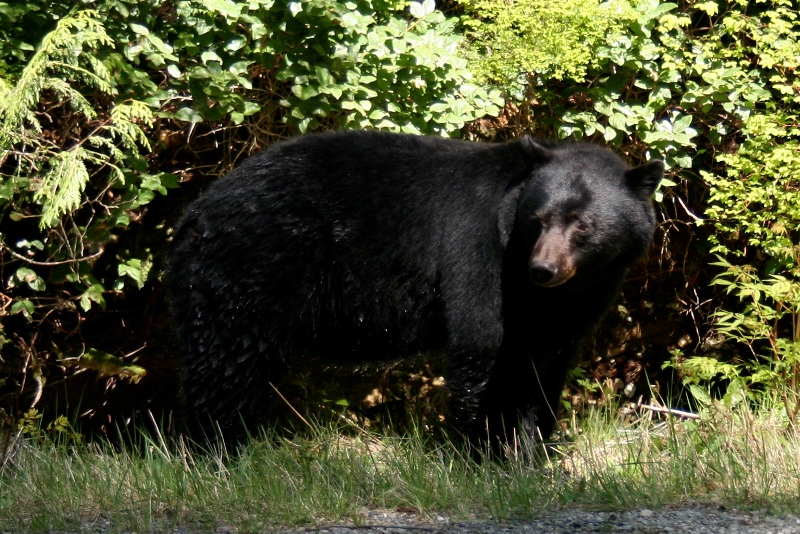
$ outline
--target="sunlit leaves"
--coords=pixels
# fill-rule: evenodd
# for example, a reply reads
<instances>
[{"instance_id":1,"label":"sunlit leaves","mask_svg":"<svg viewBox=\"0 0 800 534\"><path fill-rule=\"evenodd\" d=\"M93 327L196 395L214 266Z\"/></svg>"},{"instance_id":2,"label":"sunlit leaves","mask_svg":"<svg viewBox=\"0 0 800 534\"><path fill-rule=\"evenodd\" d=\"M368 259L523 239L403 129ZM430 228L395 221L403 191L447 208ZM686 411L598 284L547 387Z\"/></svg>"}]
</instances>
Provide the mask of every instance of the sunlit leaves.
<instances>
[{"instance_id":1,"label":"sunlit leaves","mask_svg":"<svg viewBox=\"0 0 800 534\"><path fill-rule=\"evenodd\" d=\"M462 21L470 38L471 60L482 77L499 84L512 94L519 94L531 75L544 79L569 79L579 82L586 74L587 68L598 64L597 47L606 42L614 42L623 32L623 25L635 15L626 1L571 0L564 2L552 2L544 0L523 0L512 2L501 0L461 0L461 4L467 9Z\"/></svg>"},{"instance_id":2,"label":"sunlit leaves","mask_svg":"<svg viewBox=\"0 0 800 534\"><path fill-rule=\"evenodd\" d=\"M471 75L465 58L460 56L460 39L455 33L455 23L436 10L433 0L410 3L406 12L404 2L387 2L383 10L374 9L381 1L346 2L313 0L302 4L302 9L290 10L291 17L284 19L281 32L275 34L271 46L276 52L284 50L276 76L290 85L290 92L281 102L289 111L286 120L303 132L319 128L322 119L336 118L340 127L385 129L404 132L449 134L456 131L468 121L484 115L498 113L502 102L499 91L480 88L470 84ZM277 21L283 17L277 7L273 10Z\"/></svg>"}]
</instances>

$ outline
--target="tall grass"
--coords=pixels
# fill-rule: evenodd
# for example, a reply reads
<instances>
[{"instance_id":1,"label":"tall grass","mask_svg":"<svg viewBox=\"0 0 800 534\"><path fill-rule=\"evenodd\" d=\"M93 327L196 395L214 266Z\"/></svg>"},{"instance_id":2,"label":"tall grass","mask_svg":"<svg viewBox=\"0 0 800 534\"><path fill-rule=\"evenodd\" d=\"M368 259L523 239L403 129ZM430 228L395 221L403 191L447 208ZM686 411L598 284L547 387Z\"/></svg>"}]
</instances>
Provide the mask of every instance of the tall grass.
<instances>
[{"instance_id":1,"label":"tall grass","mask_svg":"<svg viewBox=\"0 0 800 534\"><path fill-rule=\"evenodd\" d=\"M228 524L245 530L345 520L362 523L365 508L412 508L421 514L444 513L454 517L526 518L561 506L578 505L611 509L661 505L688 500L717 502L728 506L791 509L800 504L800 434L766 406L756 410L743 405L732 408L719 405L707 409L700 420L645 418L624 425L611 410L593 412L580 426L576 440L550 448L522 443L529 453L501 462L477 462L452 443L431 442L419 433L404 438L341 431L333 426L317 426L313 437L255 439L235 455L223 450L196 455L185 447L151 439L135 450L104 445L70 445L42 439L20 441L0 474L0 531L79 530L98 520L120 531L164 531L179 525L205 530Z\"/></svg>"}]
</instances>

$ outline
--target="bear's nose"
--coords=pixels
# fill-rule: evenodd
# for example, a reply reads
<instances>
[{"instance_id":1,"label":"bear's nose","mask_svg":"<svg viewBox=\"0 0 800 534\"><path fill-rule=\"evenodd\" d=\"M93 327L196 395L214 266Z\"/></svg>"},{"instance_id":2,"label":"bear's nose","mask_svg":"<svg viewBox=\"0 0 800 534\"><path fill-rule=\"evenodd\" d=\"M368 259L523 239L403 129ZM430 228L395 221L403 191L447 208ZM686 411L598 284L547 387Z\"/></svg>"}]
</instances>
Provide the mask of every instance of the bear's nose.
<instances>
[{"instance_id":1,"label":"bear's nose","mask_svg":"<svg viewBox=\"0 0 800 534\"><path fill-rule=\"evenodd\" d=\"M531 282L537 285L546 286L552 285L555 278L558 272L558 268L553 264L549 262L537 262L529 265L529 275Z\"/></svg>"}]
</instances>

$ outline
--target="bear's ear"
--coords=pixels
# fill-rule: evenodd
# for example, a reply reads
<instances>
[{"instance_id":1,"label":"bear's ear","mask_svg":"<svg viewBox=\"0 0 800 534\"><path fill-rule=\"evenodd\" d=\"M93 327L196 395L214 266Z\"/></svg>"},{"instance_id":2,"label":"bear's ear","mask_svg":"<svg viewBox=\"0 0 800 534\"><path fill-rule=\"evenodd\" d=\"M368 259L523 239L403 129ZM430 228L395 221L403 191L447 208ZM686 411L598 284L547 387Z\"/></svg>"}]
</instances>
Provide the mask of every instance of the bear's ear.
<instances>
[{"instance_id":1,"label":"bear's ear","mask_svg":"<svg viewBox=\"0 0 800 534\"><path fill-rule=\"evenodd\" d=\"M656 190L664 174L664 163L659 160L654 160L640 166L626 171L625 176L627 182L630 188L634 191L639 192L645 197L650 197Z\"/></svg>"},{"instance_id":2,"label":"bear's ear","mask_svg":"<svg viewBox=\"0 0 800 534\"><path fill-rule=\"evenodd\" d=\"M552 159L553 155L551 151L538 143L529 136L524 136L521 141L522 148L532 160L538 163L546 163Z\"/></svg>"},{"instance_id":3,"label":"bear's ear","mask_svg":"<svg viewBox=\"0 0 800 534\"><path fill-rule=\"evenodd\" d=\"M506 191L498 208L497 217L497 224L499 243L501 250L505 250L516 223L519 202L524 188L524 183L518 183Z\"/></svg>"}]
</instances>

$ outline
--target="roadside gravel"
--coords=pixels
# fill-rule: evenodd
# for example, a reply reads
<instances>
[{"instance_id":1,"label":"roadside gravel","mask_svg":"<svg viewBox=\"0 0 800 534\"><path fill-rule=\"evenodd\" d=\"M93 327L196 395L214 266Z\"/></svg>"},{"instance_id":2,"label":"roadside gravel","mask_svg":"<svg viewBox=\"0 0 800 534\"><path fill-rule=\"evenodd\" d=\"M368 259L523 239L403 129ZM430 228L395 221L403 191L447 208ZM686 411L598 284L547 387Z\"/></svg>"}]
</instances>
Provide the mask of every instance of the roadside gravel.
<instances>
[{"instance_id":1,"label":"roadside gravel","mask_svg":"<svg viewBox=\"0 0 800 534\"><path fill-rule=\"evenodd\" d=\"M744 511L717 506L694 504L684 504L655 509L644 508L625 511L601 512L576 507L550 511L538 518L522 521L454 520L444 515L435 514L428 516L403 511L365 510L358 523L320 521L318 525L288 529L264 524L249 525L246 529L223 525L201 529L193 528L150 529L143 532L178 534L243 534L247 533L282 534L576 534L603 533L640 534L800 534L800 517L797 513L778 516L759 511ZM116 528L108 519L99 518L94 521L85 523L79 530L71 531L52 530L46 534L109 534L117 532L132 532ZM16 532L0 529L0 534L16 534Z\"/></svg>"},{"instance_id":2,"label":"roadside gravel","mask_svg":"<svg viewBox=\"0 0 800 534\"><path fill-rule=\"evenodd\" d=\"M575 508L552 511L539 518L522 522L452 521L445 516L435 515L423 518L413 513L392 512L372 510L365 512L363 522L358 525L322 523L318 526L300 529L272 531L284 534L305 534L309 533L332 534L403 534L426 533L469 534L512 533L560 534L606 533L663 534L672 533L705 534L717 533L800 534L800 515L771 516L761 511L742 511L723 507L687 504L659 509L641 509L618 512L601 512Z\"/></svg>"}]
</instances>

